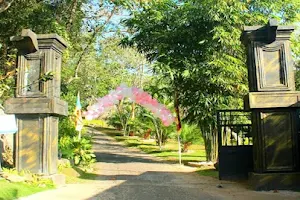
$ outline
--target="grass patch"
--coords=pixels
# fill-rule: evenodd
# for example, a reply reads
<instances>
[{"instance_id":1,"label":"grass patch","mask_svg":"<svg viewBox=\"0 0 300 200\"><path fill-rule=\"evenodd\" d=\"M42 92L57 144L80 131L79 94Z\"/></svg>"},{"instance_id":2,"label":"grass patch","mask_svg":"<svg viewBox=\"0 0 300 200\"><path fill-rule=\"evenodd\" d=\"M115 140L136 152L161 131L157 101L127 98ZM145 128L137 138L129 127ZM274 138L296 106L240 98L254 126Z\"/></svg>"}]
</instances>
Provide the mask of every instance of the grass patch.
<instances>
[{"instance_id":1,"label":"grass patch","mask_svg":"<svg viewBox=\"0 0 300 200\"><path fill-rule=\"evenodd\" d=\"M113 128L112 128L96 127L98 126L92 128L96 128L94 129L98 130L106 134L114 137L117 136L123 136L123 132L115 129Z\"/></svg>"},{"instance_id":2,"label":"grass patch","mask_svg":"<svg viewBox=\"0 0 300 200\"><path fill-rule=\"evenodd\" d=\"M53 185L49 185L45 184L40 185L36 183L31 183L33 184L27 183L12 183L3 179L4 180L0 180L0 200L11 200L30 195L36 193L51 189L55 188L54 187Z\"/></svg>"},{"instance_id":3,"label":"grass patch","mask_svg":"<svg viewBox=\"0 0 300 200\"><path fill-rule=\"evenodd\" d=\"M66 182L67 184L82 183L86 182L90 180L95 180L98 175L96 174L87 172L77 167L60 167L59 169L59 173L64 174L66 178Z\"/></svg>"},{"instance_id":4,"label":"grass patch","mask_svg":"<svg viewBox=\"0 0 300 200\"><path fill-rule=\"evenodd\" d=\"M156 145L155 141L151 140L150 141L139 139L141 138L136 138L132 139L131 137L127 137L124 139L124 143L129 147L133 147L138 148L147 153L163 159L168 161L177 162L178 160L178 146L177 142L173 140L169 140L164 146L162 150L161 151L157 145ZM183 163L205 161L205 150L199 145L192 145L191 152L182 153L182 161Z\"/></svg>"},{"instance_id":5,"label":"grass patch","mask_svg":"<svg viewBox=\"0 0 300 200\"><path fill-rule=\"evenodd\" d=\"M106 127L108 126L106 122L107 121L96 119L98 120L88 120L84 119L83 121L84 125L89 126L95 126Z\"/></svg>"},{"instance_id":6,"label":"grass patch","mask_svg":"<svg viewBox=\"0 0 300 200\"><path fill-rule=\"evenodd\" d=\"M211 167L202 167L204 168L199 168L199 170L197 170L197 173L202 176L207 176L215 178L218 178L219 174L218 176L218 172L215 168Z\"/></svg>"}]
</instances>

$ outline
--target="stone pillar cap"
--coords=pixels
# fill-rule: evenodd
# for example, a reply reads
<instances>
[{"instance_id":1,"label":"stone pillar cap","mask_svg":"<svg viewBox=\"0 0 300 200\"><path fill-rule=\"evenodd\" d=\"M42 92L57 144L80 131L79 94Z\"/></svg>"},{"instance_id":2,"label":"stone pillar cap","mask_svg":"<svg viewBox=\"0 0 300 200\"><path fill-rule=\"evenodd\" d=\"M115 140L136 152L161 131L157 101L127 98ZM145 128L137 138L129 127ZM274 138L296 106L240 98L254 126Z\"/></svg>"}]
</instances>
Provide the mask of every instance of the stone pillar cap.
<instances>
[{"instance_id":1,"label":"stone pillar cap","mask_svg":"<svg viewBox=\"0 0 300 200\"><path fill-rule=\"evenodd\" d=\"M35 52L39 50L38 46L37 35L29 29L23 29L20 36L13 36L9 39L14 42L15 42L16 46L18 49L19 53L24 54L34 53Z\"/></svg>"},{"instance_id":2,"label":"stone pillar cap","mask_svg":"<svg viewBox=\"0 0 300 200\"><path fill-rule=\"evenodd\" d=\"M246 44L250 41L259 41L268 42L270 43L276 40L276 38L288 40L289 39L291 34L294 30L294 26L282 26L278 25L278 21L274 19L270 19L266 25L264 26L244 26L243 28L243 32L241 36L241 41L245 44Z\"/></svg>"},{"instance_id":3,"label":"stone pillar cap","mask_svg":"<svg viewBox=\"0 0 300 200\"><path fill-rule=\"evenodd\" d=\"M61 44L66 48L67 47L67 43L62 37L57 34L53 33L54 34L38 34L37 37L38 40L49 40L47 39L55 40L59 42Z\"/></svg>"}]
</instances>

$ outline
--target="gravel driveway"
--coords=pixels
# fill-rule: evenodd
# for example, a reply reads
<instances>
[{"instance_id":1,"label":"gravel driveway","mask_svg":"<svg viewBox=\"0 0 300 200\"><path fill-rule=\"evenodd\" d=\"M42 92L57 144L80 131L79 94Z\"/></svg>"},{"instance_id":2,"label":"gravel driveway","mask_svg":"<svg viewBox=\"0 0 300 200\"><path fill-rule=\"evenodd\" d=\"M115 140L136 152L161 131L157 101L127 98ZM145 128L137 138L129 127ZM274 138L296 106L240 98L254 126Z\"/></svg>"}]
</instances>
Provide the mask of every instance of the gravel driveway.
<instances>
[{"instance_id":1,"label":"gravel driveway","mask_svg":"<svg viewBox=\"0 0 300 200\"><path fill-rule=\"evenodd\" d=\"M286 191L272 192L258 192L247 189L246 186L234 182L220 181L216 178L201 176L195 173L195 168L166 163L159 159L146 154L138 150L130 149L124 146L110 137L98 131L94 130L96 134L94 148L98 161L95 166L99 175L97 179L83 184L72 184L55 190L39 193L24 199L31 200L46 200L50 199L61 200L152 200L251 200L300 200L300 193ZM221 184L222 188L216 187Z\"/></svg>"}]
</instances>

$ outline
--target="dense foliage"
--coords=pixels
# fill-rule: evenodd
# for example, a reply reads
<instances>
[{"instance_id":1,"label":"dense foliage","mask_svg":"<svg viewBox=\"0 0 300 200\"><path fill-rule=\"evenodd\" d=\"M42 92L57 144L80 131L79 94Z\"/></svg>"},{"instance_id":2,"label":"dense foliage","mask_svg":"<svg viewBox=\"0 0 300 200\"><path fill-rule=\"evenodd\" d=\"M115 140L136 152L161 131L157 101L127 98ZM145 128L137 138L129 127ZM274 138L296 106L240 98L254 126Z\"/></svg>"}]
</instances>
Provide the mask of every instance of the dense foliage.
<instances>
[{"instance_id":1,"label":"dense foliage","mask_svg":"<svg viewBox=\"0 0 300 200\"><path fill-rule=\"evenodd\" d=\"M92 147L92 135L90 135L86 134L86 130L82 130L83 136L80 138L78 138L78 133L75 128L75 124L69 118L65 117L67 118L62 118L59 123L59 148L59 153L62 158L66 158L72 161L72 163L78 166L86 167L90 167L91 164L95 162L95 155L93 154Z\"/></svg>"},{"instance_id":2,"label":"dense foliage","mask_svg":"<svg viewBox=\"0 0 300 200\"><path fill-rule=\"evenodd\" d=\"M161 0L146 4L140 9L132 12L132 17L125 22L133 33L123 43L135 46L141 51L145 53L148 59L156 63L155 73L164 75L164 79L169 79L169 90L173 95L174 101L179 103L183 119L198 124L205 139L208 160L216 159L215 154L211 149L217 150L214 141L216 133L216 121L215 114L218 109L242 107L242 98L247 92L247 76L245 52L240 40L240 36L244 25L252 25L265 24L269 18L278 18L281 24L289 24L299 20L299 1L295 0L279 1L270 1L266 0L254 1L225 0L221 1L213 0L204 0L200 1L188 0L179 1L171 0Z\"/></svg>"}]
</instances>

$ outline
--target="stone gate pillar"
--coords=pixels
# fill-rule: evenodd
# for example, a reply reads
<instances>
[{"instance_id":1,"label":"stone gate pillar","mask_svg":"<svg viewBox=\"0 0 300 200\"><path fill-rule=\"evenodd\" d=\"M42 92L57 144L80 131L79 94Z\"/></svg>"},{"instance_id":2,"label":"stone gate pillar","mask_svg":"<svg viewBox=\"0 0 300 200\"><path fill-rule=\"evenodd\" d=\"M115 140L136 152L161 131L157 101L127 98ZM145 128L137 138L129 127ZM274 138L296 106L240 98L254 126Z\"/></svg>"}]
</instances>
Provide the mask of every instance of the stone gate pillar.
<instances>
[{"instance_id":1,"label":"stone gate pillar","mask_svg":"<svg viewBox=\"0 0 300 200\"><path fill-rule=\"evenodd\" d=\"M245 98L245 109L252 111L253 152L254 166L254 172L249 175L250 181L255 190L286 189L292 189L296 187L300 187L299 158L299 118L297 110L299 107L300 93L295 91L294 69L293 64L290 45L290 36L294 29L292 26L278 26L277 20L270 20L266 26L258 26L244 27L244 31L242 37L242 41L246 47L247 51L247 58L249 85L250 94Z\"/></svg>"},{"instance_id":2,"label":"stone gate pillar","mask_svg":"<svg viewBox=\"0 0 300 200\"><path fill-rule=\"evenodd\" d=\"M21 36L17 36L10 38L15 42L18 49L18 59L17 64L18 70L17 81L16 98L11 98L5 102L5 113L16 114L18 127L18 131L15 140L15 164L18 171L23 170L29 170L34 173L46 175L51 175L57 173L58 145L58 116L63 115L67 115L67 103L60 99L61 69L62 52L66 47L66 42L59 36L55 34L47 34L35 35L31 30L23 30Z\"/></svg>"}]
</instances>

